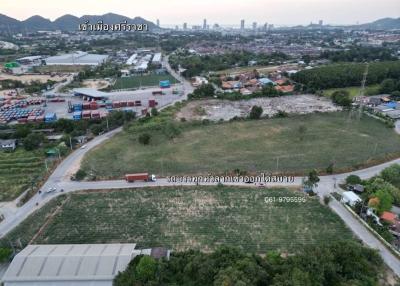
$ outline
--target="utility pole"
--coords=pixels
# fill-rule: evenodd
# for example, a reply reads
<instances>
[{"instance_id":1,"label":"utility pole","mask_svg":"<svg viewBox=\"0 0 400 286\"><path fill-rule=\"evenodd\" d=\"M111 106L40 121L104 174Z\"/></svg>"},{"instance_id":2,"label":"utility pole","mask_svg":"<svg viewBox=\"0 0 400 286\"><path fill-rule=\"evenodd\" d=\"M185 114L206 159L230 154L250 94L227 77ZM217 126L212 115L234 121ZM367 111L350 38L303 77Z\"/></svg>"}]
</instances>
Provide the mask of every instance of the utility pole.
<instances>
[{"instance_id":1,"label":"utility pole","mask_svg":"<svg viewBox=\"0 0 400 286\"><path fill-rule=\"evenodd\" d=\"M360 120L363 110L364 105L363 100L362 100L365 94L365 89L367 78L369 71L369 63L366 63L366 65L365 70L363 74L363 78L361 83L361 87L359 93L360 103L359 107L358 120Z\"/></svg>"},{"instance_id":2,"label":"utility pole","mask_svg":"<svg viewBox=\"0 0 400 286\"><path fill-rule=\"evenodd\" d=\"M69 136L70 146L71 152L73 150L72 145L72 138L73 137Z\"/></svg>"}]
</instances>

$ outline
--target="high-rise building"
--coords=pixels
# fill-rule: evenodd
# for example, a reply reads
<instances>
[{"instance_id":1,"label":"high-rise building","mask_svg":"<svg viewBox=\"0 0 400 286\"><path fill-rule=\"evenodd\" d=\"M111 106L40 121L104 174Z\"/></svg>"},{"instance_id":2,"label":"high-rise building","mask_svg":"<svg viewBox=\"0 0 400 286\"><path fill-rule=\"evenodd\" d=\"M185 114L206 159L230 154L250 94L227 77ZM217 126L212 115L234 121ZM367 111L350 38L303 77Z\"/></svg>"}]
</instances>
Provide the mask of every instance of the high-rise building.
<instances>
[{"instance_id":1,"label":"high-rise building","mask_svg":"<svg viewBox=\"0 0 400 286\"><path fill-rule=\"evenodd\" d=\"M157 26L160 27L160 20L158 18L156 21Z\"/></svg>"},{"instance_id":2,"label":"high-rise building","mask_svg":"<svg viewBox=\"0 0 400 286\"><path fill-rule=\"evenodd\" d=\"M243 30L245 29L245 20L243 19L242 18L241 23L240 29Z\"/></svg>"},{"instance_id":3,"label":"high-rise building","mask_svg":"<svg viewBox=\"0 0 400 286\"><path fill-rule=\"evenodd\" d=\"M319 20L319 26L323 26L323 20Z\"/></svg>"},{"instance_id":4,"label":"high-rise building","mask_svg":"<svg viewBox=\"0 0 400 286\"><path fill-rule=\"evenodd\" d=\"M185 23L187 22L183 23L183 30L187 30L187 23Z\"/></svg>"},{"instance_id":5,"label":"high-rise building","mask_svg":"<svg viewBox=\"0 0 400 286\"><path fill-rule=\"evenodd\" d=\"M263 30L266 31L268 30L268 23L265 23L263 27Z\"/></svg>"},{"instance_id":6,"label":"high-rise building","mask_svg":"<svg viewBox=\"0 0 400 286\"><path fill-rule=\"evenodd\" d=\"M203 21L203 30L206 30L207 28L207 21L205 18Z\"/></svg>"},{"instance_id":7,"label":"high-rise building","mask_svg":"<svg viewBox=\"0 0 400 286\"><path fill-rule=\"evenodd\" d=\"M253 30L256 30L257 28L257 22L253 22L252 26Z\"/></svg>"}]
</instances>

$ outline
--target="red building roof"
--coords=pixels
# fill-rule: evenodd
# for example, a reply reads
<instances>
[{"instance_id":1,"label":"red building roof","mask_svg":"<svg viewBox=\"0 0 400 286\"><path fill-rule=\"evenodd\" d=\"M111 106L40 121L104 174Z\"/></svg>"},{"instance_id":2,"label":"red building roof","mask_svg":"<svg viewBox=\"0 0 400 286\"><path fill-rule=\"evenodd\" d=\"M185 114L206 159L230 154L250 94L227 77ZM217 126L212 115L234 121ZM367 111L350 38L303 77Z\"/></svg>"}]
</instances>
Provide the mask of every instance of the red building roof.
<instances>
[{"instance_id":1,"label":"red building roof","mask_svg":"<svg viewBox=\"0 0 400 286\"><path fill-rule=\"evenodd\" d=\"M381 219L386 221L389 222L393 223L395 222L397 217L396 214L389 212L385 211L385 213L384 211L380 217Z\"/></svg>"}]
</instances>

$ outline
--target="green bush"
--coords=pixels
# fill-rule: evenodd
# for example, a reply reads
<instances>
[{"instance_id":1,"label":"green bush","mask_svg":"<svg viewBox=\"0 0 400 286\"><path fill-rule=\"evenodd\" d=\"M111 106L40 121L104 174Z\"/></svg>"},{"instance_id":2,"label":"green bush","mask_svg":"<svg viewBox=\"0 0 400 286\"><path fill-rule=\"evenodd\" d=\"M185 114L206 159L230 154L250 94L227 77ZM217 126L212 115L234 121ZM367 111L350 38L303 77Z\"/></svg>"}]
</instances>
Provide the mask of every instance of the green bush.
<instances>
[{"instance_id":1,"label":"green bush","mask_svg":"<svg viewBox=\"0 0 400 286\"><path fill-rule=\"evenodd\" d=\"M346 183L350 185L352 185L361 184L362 182L361 178L359 176L355 175L349 175L346 179Z\"/></svg>"},{"instance_id":2,"label":"green bush","mask_svg":"<svg viewBox=\"0 0 400 286\"><path fill-rule=\"evenodd\" d=\"M260 119L263 112L263 108L260 106L253 106L250 112L249 117L251 119Z\"/></svg>"},{"instance_id":3,"label":"green bush","mask_svg":"<svg viewBox=\"0 0 400 286\"><path fill-rule=\"evenodd\" d=\"M142 133L144 134L140 134L138 138L139 143L143 144L144 145L148 145L150 142L151 138L150 134L146 133Z\"/></svg>"}]
</instances>

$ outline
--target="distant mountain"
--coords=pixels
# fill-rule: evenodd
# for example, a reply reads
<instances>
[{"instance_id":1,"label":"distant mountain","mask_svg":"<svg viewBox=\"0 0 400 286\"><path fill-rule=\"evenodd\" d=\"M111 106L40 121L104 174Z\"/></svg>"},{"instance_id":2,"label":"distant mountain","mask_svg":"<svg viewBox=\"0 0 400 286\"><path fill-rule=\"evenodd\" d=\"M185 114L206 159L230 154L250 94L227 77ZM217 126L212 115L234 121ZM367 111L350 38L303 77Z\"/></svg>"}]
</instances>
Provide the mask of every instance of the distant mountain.
<instances>
[{"instance_id":1,"label":"distant mountain","mask_svg":"<svg viewBox=\"0 0 400 286\"><path fill-rule=\"evenodd\" d=\"M65 31L71 31L76 30L81 21L78 17L68 14L67 14L56 19L53 23L57 28L57 29Z\"/></svg>"},{"instance_id":2,"label":"distant mountain","mask_svg":"<svg viewBox=\"0 0 400 286\"><path fill-rule=\"evenodd\" d=\"M8 34L12 33L16 31L20 31L22 24L21 26L21 22L15 19L2 14L0 14L0 35L2 32Z\"/></svg>"},{"instance_id":3,"label":"distant mountain","mask_svg":"<svg viewBox=\"0 0 400 286\"><path fill-rule=\"evenodd\" d=\"M85 15L79 18L75 16L67 14L58 18L54 22L37 15L33 16L23 21L19 21L15 19L2 14L0 14L0 34L11 34L21 32L36 32L42 30L51 30L74 31L78 30L79 24L89 20L93 24L94 24L101 20L107 24L117 24L126 20L130 24L147 24L150 30L156 28L156 24L139 17L132 18L112 13L101 15Z\"/></svg>"},{"instance_id":4,"label":"distant mountain","mask_svg":"<svg viewBox=\"0 0 400 286\"><path fill-rule=\"evenodd\" d=\"M367 29L390 30L393 29L400 29L400 18L394 19L396 18L383 18L370 23L359 25L359 27Z\"/></svg>"},{"instance_id":5,"label":"distant mountain","mask_svg":"<svg viewBox=\"0 0 400 286\"><path fill-rule=\"evenodd\" d=\"M37 15L35 15L21 22L24 29L28 30L29 31L46 30L50 28L48 27L53 27L53 23L49 20Z\"/></svg>"}]
</instances>

